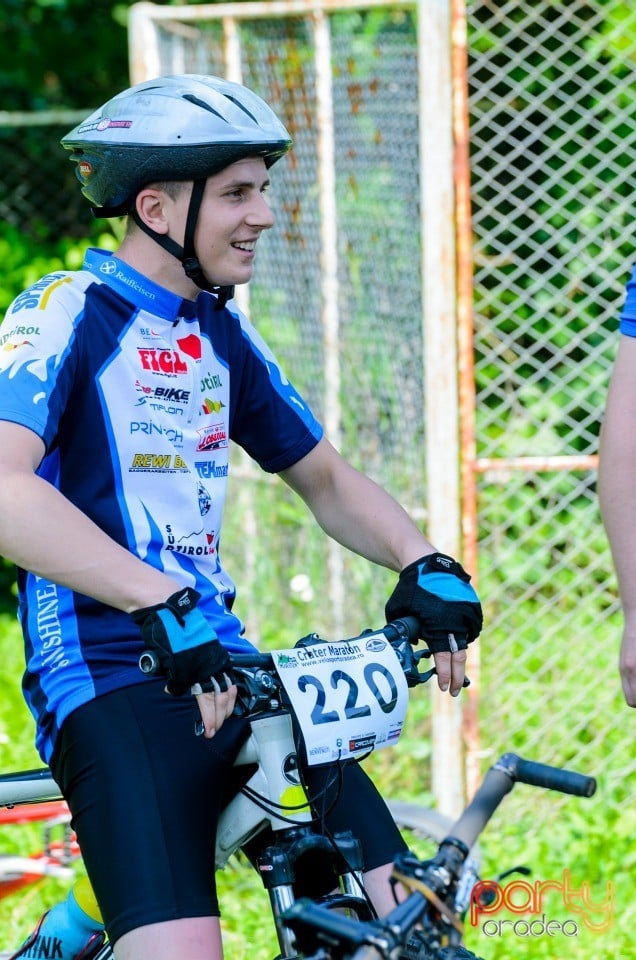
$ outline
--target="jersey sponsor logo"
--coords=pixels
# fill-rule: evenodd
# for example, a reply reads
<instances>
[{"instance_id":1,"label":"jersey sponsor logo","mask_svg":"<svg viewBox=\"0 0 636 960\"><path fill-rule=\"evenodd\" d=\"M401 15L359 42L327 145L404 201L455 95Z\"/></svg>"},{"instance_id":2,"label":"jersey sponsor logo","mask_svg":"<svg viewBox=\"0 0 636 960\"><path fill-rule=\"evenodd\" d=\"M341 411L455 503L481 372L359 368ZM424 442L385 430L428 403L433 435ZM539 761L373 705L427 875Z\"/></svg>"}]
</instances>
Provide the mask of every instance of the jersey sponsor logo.
<instances>
[{"instance_id":1,"label":"jersey sponsor logo","mask_svg":"<svg viewBox=\"0 0 636 960\"><path fill-rule=\"evenodd\" d=\"M184 408L151 401L146 396L142 396L137 399L135 407L146 406L155 411L159 411L166 414L174 416L184 416Z\"/></svg>"},{"instance_id":2,"label":"jersey sponsor logo","mask_svg":"<svg viewBox=\"0 0 636 960\"><path fill-rule=\"evenodd\" d=\"M197 485L198 499L199 509L202 517L206 515L210 510L212 506L212 498L206 487L199 481Z\"/></svg>"},{"instance_id":3,"label":"jersey sponsor logo","mask_svg":"<svg viewBox=\"0 0 636 960\"><path fill-rule=\"evenodd\" d=\"M220 389L224 386L219 375L208 372L201 380L201 392L203 393L209 390Z\"/></svg>"},{"instance_id":4,"label":"jersey sponsor logo","mask_svg":"<svg viewBox=\"0 0 636 960\"><path fill-rule=\"evenodd\" d=\"M212 555L217 551L214 544L215 538L215 531L205 531L204 527L200 531L195 531L177 538L173 532L171 525L166 525L166 550L188 556L207 556Z\"/></svg>"},{"instance_id":5,"label":"jersey sponsor logo","mask_svg":"<svg viewBox=\"0 0 636 960\"><path fill-rule=\"evenodd\" d=\"M183 433L173 428L166 428L151 421L132 421L130 424L130 433L133 434L139 432L149 436L158 435L164 437L171 443L177 446L183 446Z\"/></svg>"},{"instance_id":6,"label":"jersey sponsor logo","mask_svg":"<svg viewBox=\"0 0 636 960\"><path fill-rule=\"evenodd\" d=\"M40 643L40 650L43 666L51 673L68 665L70 661L66 656L64 649L61 623L59 617L59 599L56 585L51 582L36 589L36 627ZM36 582L41 581L36 576Z\"/></svg>"},{"instance_id":7,"label":"jersey sponsor logo","mask_svg":"<svg viewBox=\"0 0 636 960\"><path fill-rule=\"evenodd\" d=\"M204 479L220 478L227 477L229 469L228 464L218 464L213 460L211 461L195 461L194 466L197 472L198 476Z\"/></svg>"},{"instance_id":8,"label":"jersey sponsor logo","mask_svg":"<svg viewBox=\"0 0 636 960\"><path fill-rule=\"evenodd\" d=\"M217 414L221 412L221 410L225 408L225 404L218 400L211 399L209 398L205 398L202 405L202 413L207 414Z\"/></svg>"},{"instance_id":9,"label":"jersey sponsor logo","mask_svg":"<svg viewBox=\"0 0 636 960\"><path fill-rule=\"evenodd\" d=\"M151 348L138 348L138 353L142 368L147 371L151 371L158 374L168 376L179 376L187 373L187 364L179 353L175 351L167 349L163 350Z\"/></svg>"},{"instance_id":10,"label":"jersey sponsor logo","mask_svg":"<svg viewBox=\"0 0 636 960\"><path fill-rule=\"evenodd\" d=\"M198 362L201 360L202 352L201 341L199 337L194 334L190 334L184 338L177 339L176 343L183 353L190 357L194 360Z\"/></svg>"},{"instance_id":11,"label":"jersey sponsor logo","mask_svg":"<svg viewBox=\"0 0 636 960\"><path fill-rule=\"evenodd\" d=\"M141 394L137 399L134 407L147 406L152 410L175 416L184 416L184 409L176 404L187 405L190 401L191 391L172 387L155 387L143 384L138 379L135 384L137 392Z\"/></svg>"},{"instance_id":12,"label":"jersey sponsor logo","mask_svg":"<svg viewBox=\"0 0 636 960\"><path fill-rule=\"evenodd\" d=\"M224 448L228 446L228 441L227 432L223 423L218 423L202 429L196 429L200 439L196 448L198 452Z\"/></svg>"},{"instance_id":13,"label":"jersey sponsor logo","mask_svg":"<svg viewBox=\"0 0 636 960\"><path fill-rule=\"evenodd\" d=\"M165 387L161 386L157 387L143 384L138 379L135 383L136 390L144 395L144 398L151 398L173 403L181 403L186 404L190 402L191 391L180 388L172 387Z\"/></svg>"},{"instance_id":14,"label":"jersey sponsor logo","mask_svg":"<svg viewBox=\"0 0 636 960\"><path fill-rule=\"evenodd\" d=\"M156 294L151 290L145 287L134 277L123 271L115 259L110 259L102 262L99 267L100 272L108 276L113 276L122 283L126 285L148 299L152 300L156 300Z\"/></svg>"},{"instance_id":15,"label":"jersey sponsor logo","mask_svg":"<svg viewBox=\"0 0 636 960\"><path fill-rule=\"evenodd\" d=\"M145 453L134 453L129 472L179 473L188 472L188 466L181 456L169 454Z\"/></svg>"},{"instance_id":16,"label":"jersey sponsor logo","mask_svg":"<svg viewBox=\"0 0 636 960\"><path fill-rule=\"evenodd\" d=\"M44 309L51 294L56 288L63 284L71 282L71 277L60 273L54 273L48 275L41 280L34 284L27 290L18 295L14 302L11 310L11 314L17 313L24 309Z\"/></svg>"},{"instance_id":17,"label":"jersey sponsor logo","mask_svg":"<svg viewBox=\"0 0 636 960\"><path fill-rule=\"evenodd\" d=\"M16 350L23 346L33 346L33 342L26 340L16 343L6 343L2 346L2 350L7 352Z\"/></svg>"},{"instance_id":18,"label":"jersey sponsor logo","mask_svg":"<svg viewBox=\"0 0 636 960\"><path fill-rule=\"evenodd\" d=\"M29 340L22 340L14 344L7 343L11 338L26 337L36 337L40 336L40 328L36 326L25 326L21 325L15 327L7 333L0 337L0 346L6 349L13 349L24 344L33 345Z\"/></svg>"}]
</instances>

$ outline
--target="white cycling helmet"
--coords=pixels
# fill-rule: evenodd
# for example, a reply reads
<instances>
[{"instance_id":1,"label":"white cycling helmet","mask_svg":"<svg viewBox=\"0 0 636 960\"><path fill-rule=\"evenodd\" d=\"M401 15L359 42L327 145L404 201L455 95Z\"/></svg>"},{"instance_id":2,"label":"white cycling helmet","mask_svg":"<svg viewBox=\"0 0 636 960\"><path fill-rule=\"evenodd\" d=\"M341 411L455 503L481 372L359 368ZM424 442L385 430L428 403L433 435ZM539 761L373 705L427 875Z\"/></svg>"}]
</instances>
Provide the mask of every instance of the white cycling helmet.
<instances>
[{"instance_id":1,"label":"white cycling helmet","mask_svg":"<svg viewBox=\"0 0 636 960\"><path fill-rule=\"evenodd\" d=\"M69 152L83 191L96 217L114 217L130 213L144 231L183 263L187 274L202 288L218 291L203 275L194 251L194 231L206 179L238 160L251 156L261 156L269 167L290 149L292 141L285 127L266 103L248 88L213 76L187 74L161 77L138 84L115 96L62 138L61 144ZM135 210L135 198L142 188L153 181L194 181L183 249L167 237L156 234L140 221Z\"/></svg>"}]
</instances>

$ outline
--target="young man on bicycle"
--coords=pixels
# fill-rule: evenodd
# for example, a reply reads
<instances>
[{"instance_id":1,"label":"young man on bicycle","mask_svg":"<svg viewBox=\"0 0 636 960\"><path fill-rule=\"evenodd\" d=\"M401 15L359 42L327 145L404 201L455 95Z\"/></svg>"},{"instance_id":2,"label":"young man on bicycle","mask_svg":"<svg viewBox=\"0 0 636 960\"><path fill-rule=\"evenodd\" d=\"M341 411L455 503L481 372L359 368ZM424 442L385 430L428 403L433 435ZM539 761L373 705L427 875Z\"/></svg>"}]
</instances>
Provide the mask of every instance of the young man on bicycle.
<instances>
[{"instance_id":1,"label":"young man on bicycle","mask_svg":"<svg viewBox=\"0 0 636 960\"><path fill-rule=\"evenodd\" d=\"M224 783L245 729L232 713L236 691L227 680L228 653L249 647L234 607L235 589L216 552L227 480L229 440L239 443L264 470L279 474L303 498L326 533L365 558L401 573L386 615L416 614L434 653L440 687L457 696L462 686L467 646L481 631L481 606L460 565L436 551L393 498L340 457L255 330L232 302L233 286L250 281L258 241L275 220L265 198L270 168L292 146L288 133L267 105L248 89L216 78L188 75L151 80L121 93L63 138L85 196L99 216L128 216L128 231L116 254L90 249L81 271L52 273L18 297L4 318L0 367L0 552L16 562L27 664L23 691L37 723L37 746L69 802L85 863L118 960L215 960L221 956L219 913L212 876L215 823ZM404 845L382 801L359 766L346 766L341 797L329 816L336 824L350 823L364 844L367 888L380 913L393 905L387 881L393 857ZM138 655L149 646L160 660L163 680L139 672ZM205 737L192 735L193 703L203 719ZM137 420L148 421L146 433L132 431ZM203 382L213 402L201 404Z\"/></svg>"}]
</instances>

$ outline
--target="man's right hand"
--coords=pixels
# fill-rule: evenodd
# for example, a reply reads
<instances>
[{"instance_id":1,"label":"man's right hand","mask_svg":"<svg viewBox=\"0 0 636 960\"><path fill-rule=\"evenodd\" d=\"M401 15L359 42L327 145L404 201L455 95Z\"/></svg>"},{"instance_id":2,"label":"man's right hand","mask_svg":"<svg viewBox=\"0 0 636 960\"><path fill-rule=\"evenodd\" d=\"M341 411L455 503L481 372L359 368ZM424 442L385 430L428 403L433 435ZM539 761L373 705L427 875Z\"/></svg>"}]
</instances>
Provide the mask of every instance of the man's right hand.
<instances>
[{"instance_id":1,"label":"man's right hand","mask_svg":"<svg viewBox=\"0 0 636 960\"><path fill-rule=\"evenodd\" d=\"M135 611L132 616L139 627L146 646L156 654L162 673L167 677L166 692L174 696L180 696L189 691L197 697L206 736L211 737L233 711L237 689L230 683L226 673L230 662L229 656L205 618L197 608L200 595L189 587L173 594L164 602Z\"/></svg>"}]
</instances>

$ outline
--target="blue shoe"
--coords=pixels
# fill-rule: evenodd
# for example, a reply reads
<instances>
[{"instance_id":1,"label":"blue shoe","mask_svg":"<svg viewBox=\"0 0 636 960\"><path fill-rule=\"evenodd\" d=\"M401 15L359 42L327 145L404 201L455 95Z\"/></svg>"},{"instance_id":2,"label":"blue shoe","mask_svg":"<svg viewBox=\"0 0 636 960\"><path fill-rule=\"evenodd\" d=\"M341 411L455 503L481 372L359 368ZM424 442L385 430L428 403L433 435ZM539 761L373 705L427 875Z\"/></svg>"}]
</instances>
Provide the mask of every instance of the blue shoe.
<instances>
[{"instance_id":1,"label":"blue shoe","mask_svg":"<svg viewBox=\"0 0 636 960\"><path fill-rule=\"evenodd\" d=\"M105 933L101 931L81 931L76 928L70 930L59 923L60 909L66 904L58 904L42 916L31 934L14 954L9 955L8 960L93 960L105 942Z\"/></svg>"}]
</instances>

